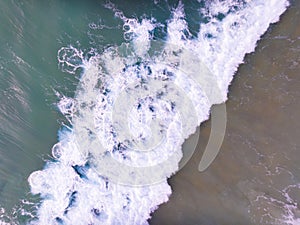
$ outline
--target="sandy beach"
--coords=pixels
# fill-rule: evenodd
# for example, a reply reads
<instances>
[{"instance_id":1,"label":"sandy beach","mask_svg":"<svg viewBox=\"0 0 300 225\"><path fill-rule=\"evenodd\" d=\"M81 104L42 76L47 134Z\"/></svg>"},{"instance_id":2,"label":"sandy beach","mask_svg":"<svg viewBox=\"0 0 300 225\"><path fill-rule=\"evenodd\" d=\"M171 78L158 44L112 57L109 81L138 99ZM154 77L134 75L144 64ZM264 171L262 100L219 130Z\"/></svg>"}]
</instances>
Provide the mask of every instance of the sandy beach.
<instances>
[{"instance_id":1,"label":"sandy beach","mask_svg":"<svg viewBox=\"0 0 300 225\"><path fill-rule=\"evenodd\" d=\"M300 170L299 166L300 152L300 124L299 120L300 110L300 79L299 75L300 67L300 28L300 2L293 1L290 7L281 18L280 22L270 27L267 32L258 43L256 51L246 56L244 64L240 66L230 87L227 104L227 128L224 141L219 154L216 159L206 171L200 173L197 168L208 139L210 132L210 120L201 125L200 138L197 148L192 158L185 167L169 180L173 192L168 202L160 206L151 219L150 224L216 225L249 224L283 224L284 217L300 217L300 209L296 207L300 200L300 189L295 187L300 181ZM290 196L292 200L288 199L286 194Z\"/></svg>"}]
</instances>

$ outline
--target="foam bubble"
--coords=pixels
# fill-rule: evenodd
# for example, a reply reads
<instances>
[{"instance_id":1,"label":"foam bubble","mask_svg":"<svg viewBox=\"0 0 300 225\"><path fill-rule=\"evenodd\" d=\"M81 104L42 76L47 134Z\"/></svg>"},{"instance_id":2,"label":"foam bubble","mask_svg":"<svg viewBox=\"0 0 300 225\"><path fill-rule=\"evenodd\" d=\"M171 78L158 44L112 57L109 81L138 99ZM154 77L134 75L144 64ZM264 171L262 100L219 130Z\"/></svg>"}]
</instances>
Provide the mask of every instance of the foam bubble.
<instances>
[{"instance_id":1,"label":"foam bubble","mask_svg":"<svg viewBox=\"0 0 300 225\"><path fill-rule=\"evenodd\" d=\"M233 11L229 10L238 1L214 1L208 10L212 21L201 25L197 38L192 38L189 33L182 2L172 12L172 17L167 22L167 31L168 37L166 42L153 42L151 33L158 25L154 19L139 19L128 18L110 2L105 5L124 21L124 39L129 42L118 47L109 47L100 55L94 54L89 60L85 59L82 51L71 46L58 51L58 60L62 70L74 74L78 68L84 68L74 99L62 95L58 107L67 118L72 126L60 131L59 142L53 146L52 153L57 162L48 162L44 170L33 172L28 179L33 194L40 194L43 198L38 213L38 219L32 224L146 224L151 212L168 199L172 191L166 180L178 170L178 164L182 156L181 145L188 136L195 132L197 126L209 117L209 111L212 104L220 103L226 100L228 86L238 65L242 62L245 54L254 50L256 42L266 30L270 23L277 21L288 5L286 0L253 0ZM216 18L219 12L225 14L221 21Z\"/></svg>"}]
</instances>

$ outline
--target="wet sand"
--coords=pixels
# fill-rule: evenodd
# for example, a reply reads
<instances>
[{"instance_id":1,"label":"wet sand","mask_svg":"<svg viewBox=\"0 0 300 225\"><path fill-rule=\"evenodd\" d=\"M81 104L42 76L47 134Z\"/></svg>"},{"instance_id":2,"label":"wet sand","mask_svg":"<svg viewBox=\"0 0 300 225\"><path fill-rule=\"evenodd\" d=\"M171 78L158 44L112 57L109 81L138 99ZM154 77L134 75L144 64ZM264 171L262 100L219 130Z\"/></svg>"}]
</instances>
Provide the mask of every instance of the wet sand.
<instances>
[{"instance_id":1,"label":"wet sand","mask_svg":"<svg viewBox=\"0 0 300 225\"><path fill-rule=\"evenodd\" d=\"M208 139L210 132L210 121L205 122L201 127L200 139L193 157L178 173L169 180L173 190L170 200L153 213L150 224L161 225L173 224L198 225L271 224L284 224L284 217L292 216L300 218L300 196L300 186L296 187L300 182L300 73L300 2L292 1L291 6L281 18L280 22L272 26L258 43L255 53L247 55L244 64L240 66L230 87L227 105L227 128L224 141L219 154L211 166L205 171L200 173L197 168Z\"/></svg>"}]
</instances>

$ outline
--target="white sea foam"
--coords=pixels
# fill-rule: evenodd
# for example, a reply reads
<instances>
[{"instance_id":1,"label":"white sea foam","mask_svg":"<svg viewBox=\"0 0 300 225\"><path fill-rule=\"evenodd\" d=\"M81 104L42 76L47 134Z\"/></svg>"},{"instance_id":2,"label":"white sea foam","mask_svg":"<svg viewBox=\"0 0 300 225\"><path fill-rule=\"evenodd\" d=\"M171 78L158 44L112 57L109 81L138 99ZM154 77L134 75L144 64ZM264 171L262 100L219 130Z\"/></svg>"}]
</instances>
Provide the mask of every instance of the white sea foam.
<instances>
[{"instance_id":1,"label":"white sea foam","mask_svg":"<svg viewBox=\"0 0 300 225\"><path fill-rule=\"evenodd\" d=\"M172 191L166 180L178 170L178 163L182 156L181 145L188 136L192 134L200 123L208 118L211 105L226 101L228 87L239 64L243 62L245 54L254 50L256 42L266 30L270 23L276 22L289 4L284 0L253 0L227 15L220 21L213 16L220 12L226 12L232 2L227 3L215 1L208 10L211 14L211 22L202 24L197 38L190 38L184 11L184 5L180 3L167 23L168 39L163 43L153 41L150 32L158 26L154 19L139 20L125 17L113 4L107 4L124 23L124 37L132 41L117 47L111 47L105 50L103 54L94 56L86 60L81 51L71 47L61 49L58 54L58 60L63 70L73 73L81 66L84 70L74 98L61 96L58 107L71 123L59 133L60 140L51 150L56 161L47 164L43 170L32 173L28 179L33 194L40 194L43 200L38 211L38 219L31 224L146 224L151 212L168 199Z\"/></svg>"}]
</instances>

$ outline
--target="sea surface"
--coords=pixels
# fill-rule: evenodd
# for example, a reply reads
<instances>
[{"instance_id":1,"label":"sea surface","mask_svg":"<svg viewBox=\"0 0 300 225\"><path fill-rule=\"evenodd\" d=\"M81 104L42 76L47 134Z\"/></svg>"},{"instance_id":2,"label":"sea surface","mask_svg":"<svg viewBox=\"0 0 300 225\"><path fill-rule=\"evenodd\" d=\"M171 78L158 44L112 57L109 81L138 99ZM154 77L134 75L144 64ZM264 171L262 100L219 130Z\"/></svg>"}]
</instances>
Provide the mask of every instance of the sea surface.
<instances>
[{"instance_id":1,"label":"sea surface","mask_svg":"<svg viewBox=\"0 0 300 225\"><path fill-rule=\"evenodd\" d=\"M0 6L0 224L201 224L205 225L226 224L300 225L300 130L300 78L300 2L283 0L179 1L69 1L65 0L35 1L2 0ZM227 125L220 135L222 143L216 158L204 171L199 172L198 167L209 140L214 132L218 114Z\"/></svg>"}]
</instances>

